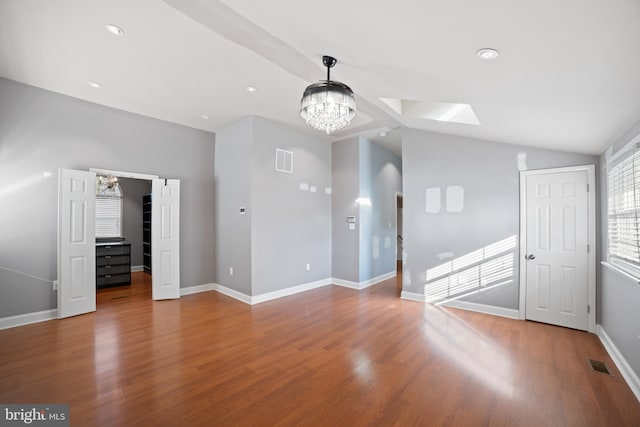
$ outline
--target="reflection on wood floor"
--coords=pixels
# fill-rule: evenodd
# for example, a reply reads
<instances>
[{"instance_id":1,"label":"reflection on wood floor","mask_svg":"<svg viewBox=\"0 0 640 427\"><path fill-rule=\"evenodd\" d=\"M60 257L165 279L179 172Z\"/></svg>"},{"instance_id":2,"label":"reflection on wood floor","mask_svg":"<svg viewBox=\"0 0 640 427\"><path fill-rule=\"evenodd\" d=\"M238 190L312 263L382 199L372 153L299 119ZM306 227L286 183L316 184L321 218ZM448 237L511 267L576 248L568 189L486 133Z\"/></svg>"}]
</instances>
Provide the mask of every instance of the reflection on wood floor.
<instances>
[{"instance_id":1,"label":"reflection on wood floor","mask_svg":"<svg viewBox=\"0 0 640 427\"><path fill-rule=\"evenodd\" d=\"M135 272L131 274L131 284L129 285L103 288L98 289L96 293L96 301L98 305L98 309L105 303L114 302L121 300L120 302L126 302L132 299L151 299L151 275L143 272Z\"/></svg>"},{"instance_id":2,"label":"reflection on wood floor","mask_svg":"<svg viewBox=\"0 0 640 427\"><path fill-rule=\"evenodd\" d=\"M331 286L252 306L211 291L168 301L151 301L149 277L138 272L130 289L114 288L99 292L99 307L95 313L0 331L0 403L70 403L72 426L201 425L243 426L297 425L464 426L493 425L548 426L640 426L640 405L607 355L597 337L585 332L427 305L399 299L398 277L361 291ZM587 358L604 361L613 371L613 377L592 371Z\"/></svg>"}]
</instances>

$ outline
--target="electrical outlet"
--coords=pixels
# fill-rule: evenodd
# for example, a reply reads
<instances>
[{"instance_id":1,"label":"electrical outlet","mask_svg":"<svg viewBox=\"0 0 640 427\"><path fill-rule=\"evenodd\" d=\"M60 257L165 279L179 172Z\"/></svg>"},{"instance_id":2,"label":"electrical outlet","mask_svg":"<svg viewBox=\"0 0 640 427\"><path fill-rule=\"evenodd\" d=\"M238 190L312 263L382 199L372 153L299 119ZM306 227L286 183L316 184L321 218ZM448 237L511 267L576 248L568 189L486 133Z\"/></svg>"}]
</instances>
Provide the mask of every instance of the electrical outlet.
<instances>
[{"instance_id":1,"label":"electrical outlet","mask_svg":"<svg viewBox=\"0 0 640 427\"><path fill-rule=\"evenodd\" d=\"M309 271L311 270L311 265L312 264L308 263L306 265L306 270Z\"/></svg>"},{"instance_id":2,"label":"electrical outlet","mask_svg":"<svg viewBox=\"0 0 640 427\"><path fill-rule=\"evenodd\" d=\"M52 289L53 291L57 291L58 289L58 281L56 280L55 279L52 283Z\"/></svg>"},{"instance_id":3,"label":"electrical outlet","mask_svg":"<svg viewBox=\"0 0 640 427\"><path fill-rule=\"evenodd\" d=\"M233 267L230 267L229 270L229 275L233 276L232 275L234 274Z\"/></svg>"}]
</instances>

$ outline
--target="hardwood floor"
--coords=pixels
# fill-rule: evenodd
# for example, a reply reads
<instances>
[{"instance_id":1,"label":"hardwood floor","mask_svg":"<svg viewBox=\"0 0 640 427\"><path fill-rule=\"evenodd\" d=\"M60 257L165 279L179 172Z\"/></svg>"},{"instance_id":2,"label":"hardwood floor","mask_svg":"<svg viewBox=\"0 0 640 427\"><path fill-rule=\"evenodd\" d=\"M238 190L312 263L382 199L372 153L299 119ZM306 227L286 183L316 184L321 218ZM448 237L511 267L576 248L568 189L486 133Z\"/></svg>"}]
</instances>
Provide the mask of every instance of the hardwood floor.
<instances>
[{"instance_id":1,"label":"hardwood floor","mask_svg":"<svg viewBox=\"0 0 640 427\"><path fill-rule=\"evenodd\" d=\"M180 300L153 302L150 298L150 285L141 272L131 289L100 291L97 313L0 331L0 403L70 403L73 426L177 426L310 425L451 426L640 426L640 406L595 335L584 332L400 300L398 283L393 279L359 292L333 285L250 307L213 291L186 296ZM613 377L591 371L586 359L603 360L613 372Z\"/></svg>"}]
</instances>

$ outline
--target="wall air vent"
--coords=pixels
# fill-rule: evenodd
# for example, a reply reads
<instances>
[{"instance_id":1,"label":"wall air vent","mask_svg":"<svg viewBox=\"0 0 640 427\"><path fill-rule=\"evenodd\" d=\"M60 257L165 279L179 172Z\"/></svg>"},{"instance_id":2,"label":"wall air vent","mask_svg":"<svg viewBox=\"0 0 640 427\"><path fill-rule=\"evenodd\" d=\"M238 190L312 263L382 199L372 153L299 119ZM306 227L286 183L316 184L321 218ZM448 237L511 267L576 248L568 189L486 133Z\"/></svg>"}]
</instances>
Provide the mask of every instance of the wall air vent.
<instances>
[{"instance_id":1,"label":"wall air vent","mask_svg":"<svg viewBox=\"0 0 640 427\"><path fill-rule=\"evenodd\" d=\"M293 169L293 152L285 150L278 148L276 148L275 170L279 172L292 173Z\"/></svg>"}]
</instances>

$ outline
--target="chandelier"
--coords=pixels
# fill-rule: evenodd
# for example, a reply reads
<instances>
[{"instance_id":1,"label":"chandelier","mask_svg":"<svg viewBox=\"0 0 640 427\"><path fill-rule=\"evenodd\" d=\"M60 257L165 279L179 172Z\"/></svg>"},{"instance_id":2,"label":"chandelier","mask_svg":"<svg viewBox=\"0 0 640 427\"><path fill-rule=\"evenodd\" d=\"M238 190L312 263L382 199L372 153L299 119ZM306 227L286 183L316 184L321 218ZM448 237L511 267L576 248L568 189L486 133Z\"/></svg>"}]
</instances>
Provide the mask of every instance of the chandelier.
<instances>
[{"instance_id":1,"label":"chandelier","mask_svg":"<svg viewBox=\"0 0 640 427\"><path fill-rule=\"evenodd\" d=\"M330 80L330 69L338 62L335 58L328 56L323 56L323 63L327 68L327 79L319 81L310 85L305 89L301 102L301 108L300 113L302 118L310 125L316 129L323 131L329 134L348 125L355 115L355 103L353 91L346 85L340 82Z\"/></svg>"},{"instance_id":2,"label":"chandelier","mask_svg":"<svg viewBox=\"0 0 640 427\"><path fill-rule=\"evenodd\" d=\"M121 188L118 182L118 178L113 176L96 176L96 196L101 197L107 197L122 198L122 193Z\"/></svg>"}]
</instances>

